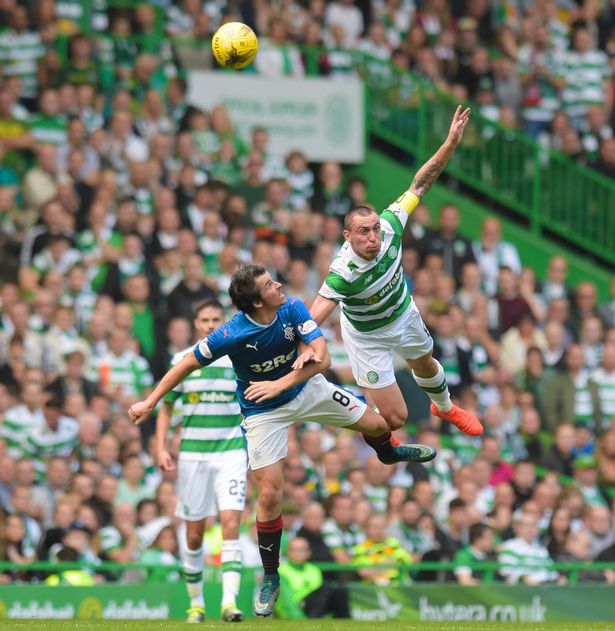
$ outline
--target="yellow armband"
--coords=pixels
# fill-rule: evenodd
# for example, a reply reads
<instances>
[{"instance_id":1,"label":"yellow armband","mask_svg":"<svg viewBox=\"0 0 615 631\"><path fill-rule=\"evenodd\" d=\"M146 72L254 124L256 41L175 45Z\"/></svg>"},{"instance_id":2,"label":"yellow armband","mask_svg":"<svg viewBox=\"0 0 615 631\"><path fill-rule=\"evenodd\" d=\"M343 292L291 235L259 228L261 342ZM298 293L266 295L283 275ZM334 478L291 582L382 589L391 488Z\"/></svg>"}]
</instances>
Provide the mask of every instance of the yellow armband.
<instances>
[{"instance_id":1,"label":"yellow armband","mask_svg":"<svg viewBox=\"0 0 615 631\"><path fill-rule=\"evenodd\" d=\"M416 195L410 191L406 191L405 193L396 200L395 200L394 204L399 206L403 208L409 215L413 212L420 202L420 198Z\"/></svg>"}]
</instances>

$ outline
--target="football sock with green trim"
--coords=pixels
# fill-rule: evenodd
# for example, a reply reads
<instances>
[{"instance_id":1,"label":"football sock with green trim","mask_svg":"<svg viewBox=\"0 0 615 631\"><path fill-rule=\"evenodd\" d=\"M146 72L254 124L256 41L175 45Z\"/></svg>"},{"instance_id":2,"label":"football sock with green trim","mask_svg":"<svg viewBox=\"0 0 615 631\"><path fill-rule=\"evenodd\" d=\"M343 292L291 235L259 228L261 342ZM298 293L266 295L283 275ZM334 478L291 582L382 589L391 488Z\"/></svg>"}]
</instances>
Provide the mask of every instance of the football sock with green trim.
<instances>
[{"instance_id":1,"label":"football sock with green trim","mask_svg":"<svg viewBox=\"0 0 615 631\"><path fill-rule=\"evenodd\" d=\"M239 593L241 577L241 546L239 540L223 540L222 545L221 559L222 565L222 586L223 590L222 601L222 606L235 605Z\"/></svg>"},{"instance_id":2,"label":"football sock with green trim","mask_svg":"<svg viewBox=\"0 0 615 631\"><path fill-rule=\"evenodd\" d=\"M431 377L419 377L413 372L413 376L418 386L423 389L438 409L443 412L447 412L451 410L453 406L450 396L444 370L440 363L434 359L437 366L437 371L435 375Z\"/></svg>"},{"instance_id":3,"label":"football sock with green trim","mask_svg":"<svg viewBox=\"0 0 615 631\"><path fill-rule=\"evenodd\" d=\"M203 582L204 554L202 547L197 550L192 550L186 547L184 558L184 573L186 578L188 594L190 598L190 607L204 607Z\"/></svg>"}]
</instances>

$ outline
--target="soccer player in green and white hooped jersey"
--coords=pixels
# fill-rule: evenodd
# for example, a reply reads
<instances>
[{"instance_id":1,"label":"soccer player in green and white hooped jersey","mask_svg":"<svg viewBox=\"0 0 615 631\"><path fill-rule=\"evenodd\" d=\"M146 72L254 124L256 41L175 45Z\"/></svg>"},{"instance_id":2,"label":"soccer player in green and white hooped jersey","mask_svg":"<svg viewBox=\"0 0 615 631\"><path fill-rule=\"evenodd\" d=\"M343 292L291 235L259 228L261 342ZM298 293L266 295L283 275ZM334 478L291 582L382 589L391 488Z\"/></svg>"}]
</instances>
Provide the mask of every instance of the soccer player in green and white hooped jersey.
<instances>
[{"instance_id":1,"label":"soccer player in green and white hooped jersey","mask_svg":"<svg viewBox=\"0 0 615 631\"><path fill-rule=\"evenodd\" d=\"M343 341L348 351L357 384L364 388L392 430L399 428L406 422L408 412L394 374L393 363L393 350L397 351L407 362L417 383L432 400L431 410L433 414L454 424L464 433L476 435L483 432L482 423L474 416L452 403L442 365L432 357L433 341L422 320L405 282L401 264L403 231L408 218L443 170L461 140L470 116L470 111L459 106L454 115L446 141L416 174L408 190L379 215L369 206L356 206L345 217L344 244L334 261L310 311L315 321L320 325L339 303L342 308L341 320ZM384 435L370 438L374 443L391 439Z\"/></svg>"},{"instance_id":2,"label":"soccer player in green and white hooped jersey","mask_svg":"<svg viewBox=\"0 0 615 631\"><path fill-rule=\"evenodd\" d=\"M199 622L204 619L205 611L202 579L204 558L202 545L206 518L219 514L222 530L222 618L226 621L242 621L243 613L235 606L240 587L241 551L239 540L240 519L245 505L247 466L246 443L240 428L242 419L236 393L235 373L229 357L223 357L210 365L196 370L164 397L164 404L158 415L156 433L156 457L158 465L165 471L172 471L176 466L166 448L166 441L175 402L181 401L182 431L178 464L178 505L176 515L186 521L186 546L184 550L184 567L191 603L188 613L188 622ZM205 338L224 323L224 308L216 301L210 300L200 304L196 310L194 324L198 339ZM194 349L191 345L187 350L179 353L172 360L173 365Z\"/></svg>"}]
</instances>

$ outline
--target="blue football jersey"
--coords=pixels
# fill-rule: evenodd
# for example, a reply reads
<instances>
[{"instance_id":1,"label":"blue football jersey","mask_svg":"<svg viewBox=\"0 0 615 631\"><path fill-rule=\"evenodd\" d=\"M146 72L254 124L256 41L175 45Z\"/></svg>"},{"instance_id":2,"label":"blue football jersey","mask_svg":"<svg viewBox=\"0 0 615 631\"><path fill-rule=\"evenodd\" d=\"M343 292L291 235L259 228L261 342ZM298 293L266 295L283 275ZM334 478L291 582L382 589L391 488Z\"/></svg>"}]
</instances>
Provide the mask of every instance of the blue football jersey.
<instances>
[{"instance_id":1,"label":"blue football jersey","mask_svg":"<svg viewBox=\"0 0 615 631\"><path fill-rule=\"evenodd\" d=\"M282 393L278 397L259 403L247 400L243 394L252 381L276 380L291 372L293 363L299 353L298 340L308 343L323 335L318 326L311 316L305 304L297 298L288 298L279 309L273 322L267 325L259 323L243 312L239 313L219 329L199 342L194 349L194 354L201 365L208 365L220 357L228 355L232 362L237 378L237 393L243 415L247 416L276 408L287 403L296 397L303 389L305 382L298 385Z\"/></svg>"}]
</instances>

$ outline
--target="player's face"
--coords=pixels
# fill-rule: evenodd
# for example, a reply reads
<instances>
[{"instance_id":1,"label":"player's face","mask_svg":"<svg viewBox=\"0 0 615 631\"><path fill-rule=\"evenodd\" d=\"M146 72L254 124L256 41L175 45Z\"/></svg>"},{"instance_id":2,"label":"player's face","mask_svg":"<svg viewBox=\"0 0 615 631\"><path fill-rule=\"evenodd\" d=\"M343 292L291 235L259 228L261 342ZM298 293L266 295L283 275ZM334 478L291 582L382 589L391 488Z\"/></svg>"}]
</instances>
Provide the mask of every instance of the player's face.
<instances>
[{"instance_id":1,"label":"player's face","mask_svg":"<svg viewBox=\"0 0 615 631\"><path fill-rule=\"evenodd\" d=\"M366 216L356 215L352 220L349 230L344 230L344 238L350 243L353 250L362 258L368 260L372 260L378 255L381 245L381 230L380 219L376 213L372 213Z\"/></svg>"},{"instance_id":2,"label":"player's face","mask_svg":"<svg viewBox=\"0 0 615 631\"><path fill-rule=\"evenodd\" d=\"M194 320L194 327L200 339L211 334L223 324L223 311L215 307L209 307L202 309Z\"/></svg>"},{"instance_id":3,"label":"player's face","mask_svg":"<svg viewBox=\"0 0 615 631\"><path fill-rule=\"evenodd\" d=\"M272 279L268 272L255 279L256 284L259 289L261 298L261 304L256 306L268 308L276 308L285 303L286 297L282 290L282 284Z\"/></svg>"}]
</instances>

